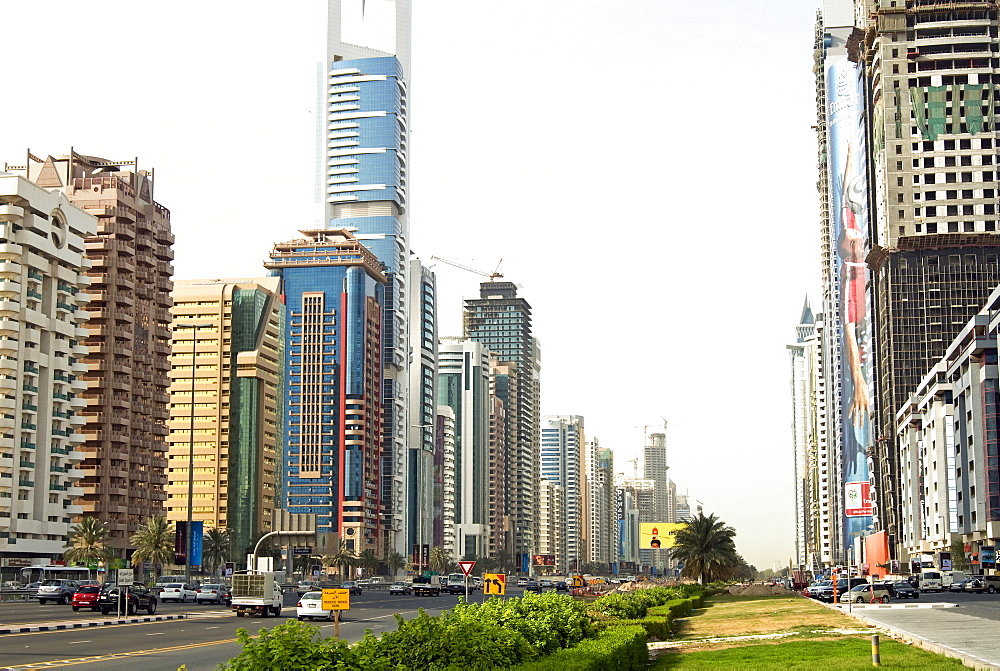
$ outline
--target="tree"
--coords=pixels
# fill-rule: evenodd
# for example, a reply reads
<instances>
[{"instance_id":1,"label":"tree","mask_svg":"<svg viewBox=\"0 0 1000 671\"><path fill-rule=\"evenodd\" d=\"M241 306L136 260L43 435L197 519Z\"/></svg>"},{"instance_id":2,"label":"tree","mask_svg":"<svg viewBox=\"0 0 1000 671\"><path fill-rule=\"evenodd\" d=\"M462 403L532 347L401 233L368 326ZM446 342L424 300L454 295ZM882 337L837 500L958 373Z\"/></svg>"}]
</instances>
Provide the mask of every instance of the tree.
<instances>
[{"instance_id":1,"label":"tree","mask_svg":"<svg viewBox=\"0 0 1000 671\"><path fill-rule=\"evenodd\" d=\"M91 564L110 559L114 555L114 551L104 546L109 533L109 529L106 523L94 517L83 517L80 522L71 528L69 538L64 547L69 548L63 552L63 557L67 562Z\"/></svg>"},{"instance_id":2,"label":"tree","mask_svg":"<svg viewBox=\"0 0 1000 671\"><path fill-rule=\"evenodd\" d=\"M703 513L699 513L677 532L672 553L673 557L686 563L681 574L690 577L697 577L701 585L715 580L731 578L742 561L736 551L734 542L735 530L727 526L713 514L706 517Z\"/></svg>"},{"instance_id":3,"label":"tree","mask_svg":"<svg viewBox=\"0 0 1000 671\"><path fill-rule=\"evenodd\" d=\"M959 539L952 542L950 549L952 558L953 569L962 571L966 571L969 569L969 565L965 550L965 546L963 541Z\"/></svg>"},{"instance_id":4,"label":"tree","mask_svg":"<svg viewBox=\"0 0 1000 671\"><path fill-rule=\"evenodd\" d=\"M342 579L345 577L345 570L354 566L357 561L357 557L353 551L348 549L345 541L341 540L338 550L334 553L323 557L322 561L323 565L337 567Z\"/></svg>"},{"instance_id":5,"label":"tree","mask_svg":"<svg viewBox=\"0 0 1000 671\"><path fill-rule=\"evenodd\" d=\"M174 559L175 535L173 525L161 516L154 516L147 519L145 524L131 537L130 542L136 548L132 556L132 564L139 567L146 561L150 561L154 566L154 575L159 575L162 569L162 565Z\"/></svg>"},{"instance_id":6,"label":"tree","mask_svg":"<svg viewBox=\"0 0 1000 671\"><path fill-rule=\"evenodd\" d=\"M395 576L398 571L407 565L406 558L397 551L392 551L388 553L385 562L389 572L390 576Z\"/></svg>"},{"instance_id":7,"label":"tree","mask_svg":"<svg viewBox=\"0 0 1000 671\"><path fill-rule=\"evenodd\" d=\"M203 535L203 554L211 569L212 574L214 575L222 563L229 560L231 545L230 537L228 533L225 529L215 528L211 528Z\"/></svg>"},{"instance_id":8,"label":"tree","mask_svg":"<svg viewBox=\"0 0 1000 671\"><path fill-rule=\"evenodd\" d=\"M378 556L374 550L370 549L365 549L358 555L357 564L371 575L377 569L379 562Z\"/></svg>"},{"instance_id":9,"label":"tree","mask_svg":"<svg viewBox=\"0 0 1000 671\"><path fill-rule=\"evenodd\" d=\"M434 571L440 574L449 573L455 564L450 552L442 546L436 546L430 549L429 562L429 568Z\"/></svg>"}]
</instances>

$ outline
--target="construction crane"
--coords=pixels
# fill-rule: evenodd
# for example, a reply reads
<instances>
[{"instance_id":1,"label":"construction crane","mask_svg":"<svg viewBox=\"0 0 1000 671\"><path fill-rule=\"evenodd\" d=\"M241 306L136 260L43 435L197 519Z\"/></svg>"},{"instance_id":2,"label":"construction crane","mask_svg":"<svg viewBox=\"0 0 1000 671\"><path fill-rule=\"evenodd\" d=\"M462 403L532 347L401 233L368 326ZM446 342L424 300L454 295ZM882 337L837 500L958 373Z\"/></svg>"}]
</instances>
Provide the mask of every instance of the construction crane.
<instances>
[{"instance_id":1,"label":"construction crane","mask_svg":"<svg viewBox=\"0 0 1000 671\"><path fill-rule=\"evenodd\" d=\"M500 272L502 262L502 258L499 260L495 270L491 273L476 269L451 260L436 256L432 256L431 261L440 261L452 266L477 274L488 277L490 282L494 281L497 278L503 278L504 276L502 272Z\"/></svg>"},{"instance_id":2,"label":"construction crane","mask_svg":"<svg viewBox=\"0 0 1000 671\"><path fill-rule=\"evenodd\" d=\"M632 463L634 471L634 479L638 480L638 463L639 459L637 457L630 460L627 460L626 463Z\"/></svg>"}]
</instances>

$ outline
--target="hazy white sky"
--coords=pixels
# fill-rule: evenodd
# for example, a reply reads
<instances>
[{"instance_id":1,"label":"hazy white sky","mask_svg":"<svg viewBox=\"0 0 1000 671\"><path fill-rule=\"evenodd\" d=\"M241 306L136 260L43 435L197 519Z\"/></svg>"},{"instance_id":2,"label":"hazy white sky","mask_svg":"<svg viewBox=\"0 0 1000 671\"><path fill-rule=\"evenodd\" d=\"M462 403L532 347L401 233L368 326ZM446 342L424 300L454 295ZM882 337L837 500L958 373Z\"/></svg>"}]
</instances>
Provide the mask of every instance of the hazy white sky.
<instances>
[{"instance_id":1,"label":"hazy white sky","mask_svg":"<svg viewBox=\"0 0 1000 671\"><path fill-rule=\"evenodd\" d=\"M620 472L641 449L645 424L655 431L666 417L672 479L736 529L738 550L761 569L789 561L794 539L788 354L804 296L818 285L819 259L812 54L816 2L709 0L686 4L667 0L508 0L504 3L451 0L415 0L411 94L410 209L413 251L427 260L432 254L491 271L502 257L505 279L518 283L534 309L536 333L542 341L544 414L584 414L588 433L615 451ZM270 245L318 223L314 198L316 71L325 49L325 1L83 2L36 0L4 6L4 81L0 160L22 164L26 148L41 156L75 150L114 159L139 158L141 167L156 169L156 198L173 212L176 278L259 276ZM460 333L461 298L476 295L480 277L439 263L443 335Z\"/></svg>"}]
</instances>

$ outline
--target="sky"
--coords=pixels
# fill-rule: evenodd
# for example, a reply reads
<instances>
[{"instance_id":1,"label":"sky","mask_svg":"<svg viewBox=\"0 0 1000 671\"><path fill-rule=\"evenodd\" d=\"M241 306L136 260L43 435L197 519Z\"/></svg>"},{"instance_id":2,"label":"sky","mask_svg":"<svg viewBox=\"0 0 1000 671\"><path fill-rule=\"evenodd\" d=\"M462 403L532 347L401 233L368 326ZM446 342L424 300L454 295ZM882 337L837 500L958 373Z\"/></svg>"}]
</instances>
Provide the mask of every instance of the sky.
<instances>
[{"instance_id":1,"label":"sky","mask_svg":"<svg viewBox=\"0 0 1000 671\"><path fill-rule=\"evenodd\" d=\"M413 13L409 177L411 247L427 263L435 255L490 273L498 265L533 307L535 333L542 343L542 413L584 415L587 435L615 451L617 471L631 474L646 434L667 427L669 473L682 491L735 528L738 551L760 569L787 564L794 552L791 410L788 351L806 294L818 295L820 252L812 53L816 3L774 0L766 6L734 0L683 3L660 0L508 0L504 3L416 0ZM42 157L76 151L120 161L138 158L140 168L155 170L155 199L171 210L175 244L175 279L261 276L271 246L319 223L315 192L317 70L325 52L325 1L309 0L282 3L245 0L73 3L62 0L36 0L5 5L5 97L0 119L0 161L22 165L27 150ZM460 335L462 299L478 295L479 275L437 262L442 335Z\"/></svg>"}]
</instances>

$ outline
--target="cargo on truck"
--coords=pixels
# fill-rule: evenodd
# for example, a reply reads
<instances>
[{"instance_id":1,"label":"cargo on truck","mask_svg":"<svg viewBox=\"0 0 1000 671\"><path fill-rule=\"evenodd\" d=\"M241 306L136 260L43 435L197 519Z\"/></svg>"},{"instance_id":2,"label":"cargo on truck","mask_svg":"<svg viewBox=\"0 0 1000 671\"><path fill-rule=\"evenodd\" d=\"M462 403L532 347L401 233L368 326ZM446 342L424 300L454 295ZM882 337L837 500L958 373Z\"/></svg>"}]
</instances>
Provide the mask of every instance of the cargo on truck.
<instances>
[{"instance_id":1,"label":"cargo on truck","mask_svg":"<svg viewBox=\"0 0 1000 671\"><path fill-rule=\"evenodd\" d=\"M231 607L239 618L249 614L264 617L280 615L283 598L281 587L275 578L275 573L266 571L244 571L235 573L232 577L232 594Z\"/></svg>"}]
</instances>

